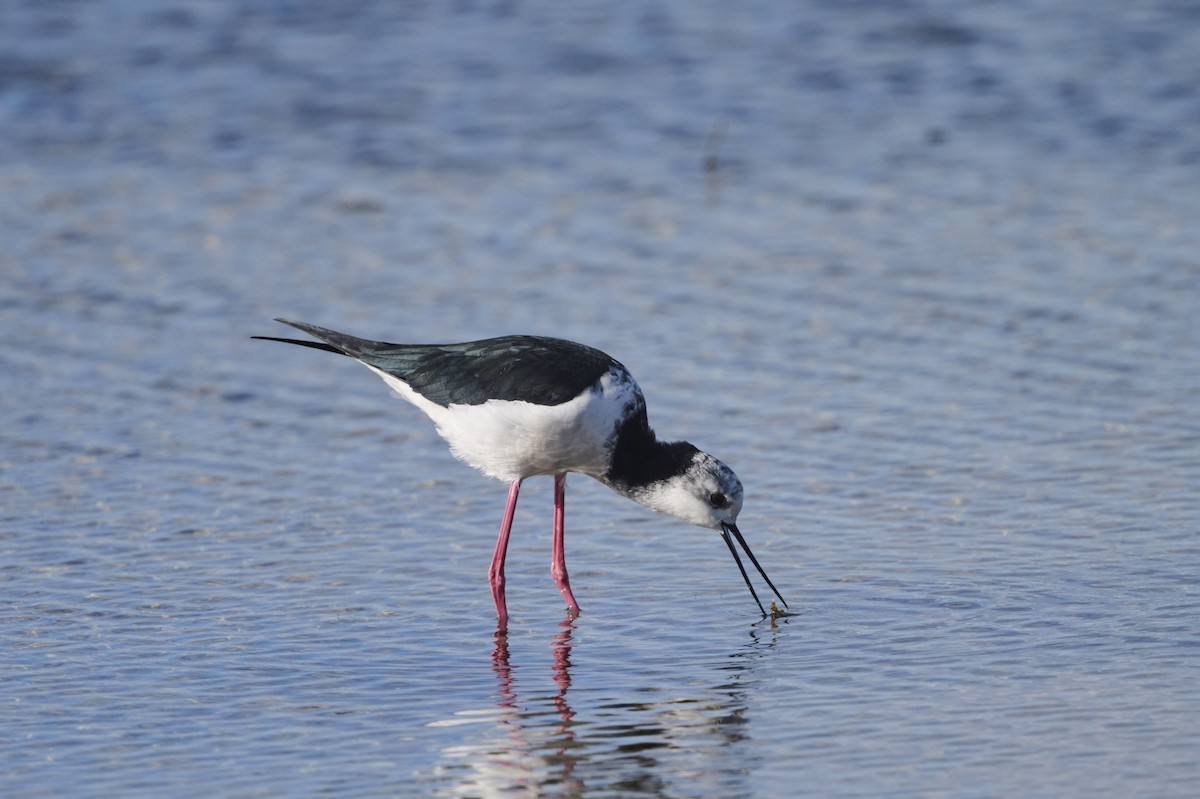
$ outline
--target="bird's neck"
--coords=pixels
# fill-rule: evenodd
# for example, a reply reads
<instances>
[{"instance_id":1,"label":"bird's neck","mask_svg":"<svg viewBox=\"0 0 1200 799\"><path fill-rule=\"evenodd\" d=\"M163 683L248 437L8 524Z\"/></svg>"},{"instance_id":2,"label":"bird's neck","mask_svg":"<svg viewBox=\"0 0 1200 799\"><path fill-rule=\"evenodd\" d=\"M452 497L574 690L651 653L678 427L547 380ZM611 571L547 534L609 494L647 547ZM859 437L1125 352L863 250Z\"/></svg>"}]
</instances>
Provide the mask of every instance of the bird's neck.
<instances>
[{"instance_id":1,"label":"bird's neck","mask_svg":"<svg viewBox=\"0 0 1200 799\"><path fill-rule=\"evenodd\" d=\"M697 448L685 441L661 442L649 425L643 405L624 420L616 429L609 467L602 481L616 491L637 501L655 485L683 473L693 461Z\"/></svg>"}]
</instances>

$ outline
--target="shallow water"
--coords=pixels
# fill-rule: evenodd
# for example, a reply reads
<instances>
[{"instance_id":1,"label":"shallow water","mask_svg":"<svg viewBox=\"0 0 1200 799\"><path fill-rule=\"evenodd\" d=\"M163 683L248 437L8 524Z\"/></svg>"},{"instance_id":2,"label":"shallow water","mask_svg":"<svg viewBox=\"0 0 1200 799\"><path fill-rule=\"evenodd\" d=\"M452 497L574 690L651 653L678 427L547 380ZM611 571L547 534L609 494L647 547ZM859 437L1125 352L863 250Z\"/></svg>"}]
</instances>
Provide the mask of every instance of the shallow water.
<instances>
[{"instance_id":1,"label":"shallow water","mask_svg":"<svg viewBox=\"0 0 1200 799\"><path fill-rule=\"evenodd\" d=\"M0 30L0 330L10 345L0 350L0 644L0 793L6 796L948 796L1190 796L1200 775L1198 452L1200 145L1195 10L1186 3L882 3L761 5L734 15L724 5L468 4L172 3L8 3ZM277 315L389 340L459 340L519 331L564 336L605 348L638 376L660 435L688 438L735 466L748 490L740 525L795 614L762 621L717 536L648 513L578 475L568 486L568 559L583 615L567 621L549 576L551 481L524 487L508 564L510 631L497 637L485 576L505 490L456 463L422 417L351 361L247 338L281 333Z\"/></svg>"}]
</instances>

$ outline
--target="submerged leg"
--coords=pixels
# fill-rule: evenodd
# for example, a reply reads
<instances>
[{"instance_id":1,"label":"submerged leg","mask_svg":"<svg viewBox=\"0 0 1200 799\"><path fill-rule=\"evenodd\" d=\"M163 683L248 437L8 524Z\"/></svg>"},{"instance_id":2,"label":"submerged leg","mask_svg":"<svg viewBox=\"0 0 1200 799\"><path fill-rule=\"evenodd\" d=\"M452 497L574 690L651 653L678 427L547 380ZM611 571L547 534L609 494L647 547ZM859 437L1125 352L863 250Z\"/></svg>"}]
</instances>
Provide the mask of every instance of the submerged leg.
<instances>
[{"instance_id":1,"label":"submerged leg","mask_svg":"<svg viewBox=\"0 0 1200 799\"><path fill-rule=\"evenodd\" d=\"M555 474L553 538L551 572L555 583L566 602L570 613L575 616L581 610L571 591L565 560L564 530L565 524L565 493L566 473Z\"/></svg>"},{"instance_id":2,"label":"submerged leg","mask_svg":"<svg viewBox=\"0 0 1200 799\"><path fill-rule=\"evenodd\" d=\"M489 572L489 580L498 619L498 628L506 629L508 616L506 607L504 566L507 548L519 492L521 480L517 479L510 483L507 503Z\"/></svg>"}]
</instances>

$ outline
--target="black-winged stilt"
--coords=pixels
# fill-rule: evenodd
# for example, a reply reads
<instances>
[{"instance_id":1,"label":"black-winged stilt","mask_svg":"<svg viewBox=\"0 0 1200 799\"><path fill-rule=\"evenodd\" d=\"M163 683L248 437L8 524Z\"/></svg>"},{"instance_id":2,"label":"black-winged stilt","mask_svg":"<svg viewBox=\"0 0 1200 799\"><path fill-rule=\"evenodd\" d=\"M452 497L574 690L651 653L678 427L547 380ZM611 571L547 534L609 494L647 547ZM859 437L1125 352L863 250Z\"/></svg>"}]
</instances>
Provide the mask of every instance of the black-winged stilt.
<instances>
[{"instance_id":1,"label":"black-winged stilt","mask_svg":"<svg viewBox=\"0 0 1200 799\"><path fill-rule=\"evenodd\" d=\"M509 482L508 499L488 576L500 626L507 626L504 563L519 491L523 479L539 475L555 476L551 574L572 615L580 612L569 583L564 550L565 481L568 471L587 474L641 505L702 527L719 530L760 610L766 615L730 536L736 539L773 592L787 606L735 525L743 500L743 486L731 468L687 442L660 442L649 425L642 391L625 367L607 354L573 341L537 336L509 336L455 344L413 345L366 340L305 323L276 319L309 334L321 341L254 336L342 354L357 360L379 375L395 392L430 417L456 457L487 475Z\"/></svg>"}]
</instances>

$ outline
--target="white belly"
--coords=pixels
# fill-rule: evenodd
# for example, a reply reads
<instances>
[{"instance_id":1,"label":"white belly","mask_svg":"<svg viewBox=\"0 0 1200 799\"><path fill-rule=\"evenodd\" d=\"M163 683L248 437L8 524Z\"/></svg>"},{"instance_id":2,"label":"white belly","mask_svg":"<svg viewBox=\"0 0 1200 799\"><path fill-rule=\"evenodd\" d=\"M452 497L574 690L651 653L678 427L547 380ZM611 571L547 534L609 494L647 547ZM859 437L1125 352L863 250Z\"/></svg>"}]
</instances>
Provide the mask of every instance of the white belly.
<instances>
[{"instance_id":1,"label":"white belly","mask_svg":"<svg viewBox=\"0 0 1200 799\"><path fill-rule=\"evenodd\" d=\"M602 376L598 388L557 406L543 406L521 401L491 400L479 405L454 405L444 407L423 398L402 381L373 367L369 366L400 396L418 407L435 422L438 433L447 441L454 456L490 476L506 481L568 471L580 472L598 478L607 471L611 453L608 445L615 427L639 394L638 386L623 372L611 371Z\"/></svg>"}]
</instances>

